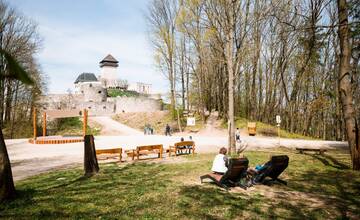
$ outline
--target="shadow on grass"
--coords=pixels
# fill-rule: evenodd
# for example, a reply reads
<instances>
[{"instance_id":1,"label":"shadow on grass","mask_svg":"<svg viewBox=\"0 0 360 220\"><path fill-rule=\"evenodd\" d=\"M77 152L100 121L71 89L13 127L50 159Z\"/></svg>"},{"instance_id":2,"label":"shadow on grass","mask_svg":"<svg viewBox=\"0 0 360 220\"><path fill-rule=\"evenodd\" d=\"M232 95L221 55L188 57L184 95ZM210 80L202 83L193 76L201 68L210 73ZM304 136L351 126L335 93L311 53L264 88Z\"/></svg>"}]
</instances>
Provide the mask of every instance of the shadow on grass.
<instances>
[{"instance_id":1,"label":"shadow on grass","mask_svg":"<svg viewBox=\"0 0 360 220\"><path fill-rule=\"evenodd\" d=\"M323 165L332 167L334 168L343 170L350 169L350 166L339 161L330 155L328 154L323 154L321 155L317 154L313 154L307 153L309 154L304 153L304 155L309 156L310 156L315 159L316 159L322 163Z\"/></svg>"},{"instance_id":2,"label":"shadow on grass","mask_svg":"<svg viewBox=\"0 0 360 220\"><path fill-rule=\"evenodd\" d=\"M347 170L342 170L335 167L339 170L332 170L326 169L321 171L317 170L307 170L290 178L288 186L291 190L297 191L324 203L325 205L324 209L334 209L341 214L341 219L346 219L354 215L360 216L360 211L358 207L360 207L360 188L358 187L360 183L357 179L355 175L359 175ZM329 166L327 162L323 162L323 158L319 157L313 157L317 159L320 158L320 160L325 166Z\"/></svg>"},{"instance_id":3,"label":"shadow on grass","mask_svg":"<svg viewBox=\"0 0 360 220\"><path fill-rule=\"evenodd\" d=\"M147 215L152 218L158 218L165 208L152 211L154 205L160 207L166 200L167 195L162 192L166 189L170 189L169 184L172 184L167 175L162 173L164 168L160 165L151 165L144 163L130 164L123 167L119 167L114 164L108 164L101 166L100 173L90 178L82 177L83 171L79 169L71 172L62 172L40 176L17 186L18 190L18 198L0 205L0 218L18 219L23 218L95 218L101 216L107 218L120 218L124 216L130 218L134 218ZM58 177L65 178L58 181ZM45 179L48 185L44 184Z\"/></svg>"},{"instance_id":4,"label":"shadow on grass","mask_svg":"<svg viewBox=\"0 0 360 220\"><path fill-rule=\"evenodd\" d=\"M267 219L271 218L302 219L351 218L359 214L360 200L360 174L347 169L333 168L337 164L329 158L322 157L329 165L314 157L305 155L291 154L289 167L280 177L284 177L288 182L288 186L276 185L270 186L255 186L252 190L244 191L240 189L228 192L209 184L196 185L187 179L196 178L196 183L201 173L211 166L213 155L194 157L197 161L192 163L174 164L137 163L121 166L111 163L100 165L100 174L84 179L82 169L72 169L45 174L17 183L19 195L17 199L5 204L0 204L0 218L20 219L25 218L74 218L91 219L95 218L116 219L239 219ZM259 161L265 161L269 153L249 152L249 158L255 164ZM340 163L346 166L341 157L336 157Z\"/></svg>"},{"instance_id":5,"label":"shadow on grass","mask_svg":"<svg viewBox=\"0 0 360 220\"><path fill-rule=\"evenodd\" d=\"M184 186L180 188L179 195L177 202L177 206L181 212L181 216L190 216L195 219L220 219L224 218L229 219L239 218L241 216L251 216L253 213L256 216L266 215L260 210L260 205L262 200L261 196L257 196L249 197L245 195L237 193L230 193L215 187L202 185L200 186L196 185L194 186Z\"/></svg>"},{"instance_id":6,"label":"shadow on grass","mask_svg":"<svg viewBox=\"0 0 360 220\"><path fill-rule=\"evenodd\" d=\"M200 185L202 186L185 186L180 188L179 197L177 201L177 207L181 212L180 216L190 216L194 219L260 219L275 219L279 218L290 219L321 219L328 214L321 208L309 208L309 204L304 201L296 201L296 198L289 198L289 194L281 192L270 197L264 196L255 192L250 195L244 191L244 193L238 192L228 192L215 187Z\"/></svg>"}]
</instances>

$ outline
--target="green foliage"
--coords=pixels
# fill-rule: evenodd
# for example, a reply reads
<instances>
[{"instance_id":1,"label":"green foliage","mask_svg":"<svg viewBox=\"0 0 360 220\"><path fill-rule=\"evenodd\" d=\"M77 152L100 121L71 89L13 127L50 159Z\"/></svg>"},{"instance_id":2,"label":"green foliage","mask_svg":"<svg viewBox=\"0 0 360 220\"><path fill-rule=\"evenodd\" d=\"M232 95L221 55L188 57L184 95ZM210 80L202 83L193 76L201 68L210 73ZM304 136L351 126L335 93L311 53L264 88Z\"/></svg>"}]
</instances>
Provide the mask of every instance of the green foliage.
<instances>
[{"instance_id":1,"label":"green foliage","mask_svg":"<svg viewBox=\"0 0 360 220\"><path fill-rule=\"evenodd\" d=\"M17 138L28 138L33 137L33 128L31 123L30 123L26 120L20 120L16 122L15 122L13 126L13 134L12 138L16 139ZM11 125L10 123L6 123L5 125L4 123L3 134L5 139L10 139L11 137ZM38 127L38 131L41 131L41 127ZM17 129L20 128L22 129Z\"/></svg>"},{"instance_id":2,"label":"green foliage","mask_svg":"<svg viewBox=\"0 0 360 220\"><path fill-rule=\"evenodd\" d=\"M127 90L125 91L117 89L108 89L108 97L137 97L141 95L139 93L135 91L131 91Z\"/></svg>"},{"instance_id":3,"label":"green foliage","mask_svg":"<svg viewBox=\"0 0 360 220\"><path fill-rule=\"evenodd\" d=\"M83 123L80 119L79 117L70 117L68 118L63 118L55 120L54 123L50 124L49 123L49 127L52 127L55 135L75 135L79 136L83 135ZM87 129L87 134L98 135L100 134L100 129L98 128L91 128L88 124Z\"/></svg>"},{"instance_id":4,"label":"green foliage","mask_svg":"<svg viewBox=\"0 0 360 220\"><path fill-rule=\"evenodd\" d=\"M257 135L259 134L265 136L278 136L278 128L275 126L257 121L256 123L256 127ZM317 138L301 135L302 134L291 133L285 130L281 129L280 130L280 137L282 138L301 139L315 139ZM236 124L235 128L246 129L247 132L247 123L252 121L245 118L240 117L236 117L235 120L235 124ZM223 121L223 127L227 129L227 122Z\"/></svg>"},{"instance_id":5,"label":"green foliage","mask_svg":"<svg viewBox=\"0 0 360 220\"><path fill-rule=\"evenodd\" d=\"M34 82L30 77L26 71L24 69L15 59L15 58L6 51L0 48L0 53L5 59L7 63L7 67L9 71L9 75L6 75L1 72L2 75L0 75L1 79L4 78L10 78L18 80L25 84L29 85L33 85L35 83Z\"/></svg>"},{"instance_id":6,"label":"green foliage","mask_svg":"<svg viewBox=\"0 0 360 220\"><path fill-rule=\"evenodd\" d=\"M113 219L244 219L250 218L255 219L342 219L351 218L356 219L360 214L359 206L360 202L359 193L360 173L350 170L350 157L347 151L330 151L323 156L317 155L302 155L288 149L273 149L269 151L248 151L244 154L249 160L251 166L266 162L271 154L288 154L290 159L290 165L280 177L288 182L287 186L276 184L269 186L257 185L246 191L238 188L229 192L209 183L200 184L199 176L209 172L214 154L204 154L182 157L183 161L172 163L151 163L143 162L119 164L113 163L101 164L99 174L89 178L83 178L83 171L80 167L61 171L52 172L17 182L18 198L12 201L0 205L0 218L15 219L27 218L36 219L42 218L75 219L92 219L96 218Z\"/></svg>"}]
</instances>

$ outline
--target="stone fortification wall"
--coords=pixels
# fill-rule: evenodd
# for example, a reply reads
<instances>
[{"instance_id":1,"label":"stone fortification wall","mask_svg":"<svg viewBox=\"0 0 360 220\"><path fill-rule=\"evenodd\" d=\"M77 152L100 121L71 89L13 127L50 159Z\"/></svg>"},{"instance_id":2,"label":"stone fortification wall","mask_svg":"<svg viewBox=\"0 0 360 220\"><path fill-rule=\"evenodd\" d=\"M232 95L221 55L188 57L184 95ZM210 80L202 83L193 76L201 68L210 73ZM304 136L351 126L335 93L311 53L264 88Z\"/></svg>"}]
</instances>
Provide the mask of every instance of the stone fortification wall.
<instances>
[{"instance_id":1,"label":"stone fortification wall","mask_svg":"<svg viewBox=\"0 0 360 220\"><path fill-rule=\"evenodd\" d=\"M51 110L60 110L83 109L87 109L90 115L105 115L114 114L115 110L115 102L97 101L96 102L92 101L86 101L84 94L51 94L44 96L40 99L39 103L44 109Z\"/></svg>"},{"instance_id":2,"label":"stone fortification wall","mask_svg":"<svg viewBox=\"0 0 360 220\"><path fill-rule=\"evenodd\" d=\"M79 109L87 109L88 111L89 116L95 116L110 115L114 114L115 110L115 103L113 102L82 102L84 103L79 103L78 108Z\"/></svg>"},{"instance_id":3,"label":"stone fortification wall","mask_svg":"<svg viewBox=\"0 0 360 220\"><path fill-rule=\"evenodd\" d=\"M143 97L117 97L112 100L115 100L116 105L116 109L115 113L128 112L151 112L158 111L162 110L162 105L161 100L149 99L151 98Z\"/></svg>"},{"instance_id":4,"label":"stone fortification wall","mask_svg":"<svg viewBox=\"0 0 360 220\"><path fill-rule=\"evenodd\" d=\"M60 110L83 109L87 109L92 116L109 115L124 112L151 112L158 111L162 110L162 104L161 99L154 99L146 97L125 97L107 98L106 101L89 101L85 98L85 94L51 94L44 96L40 99L39 103L44 109L51 110Z\"/></svg>"},{"instance_id":5,"label":"stone fortification wall","mask_svg":"<svg viewBox=\"0 0 360 220\"><path fill-rule=\"evenodd\" d=\"M44 109L50 109L48 110L55 109L59 110L62 109L75 109L78 104L84 101L84 94L48 94L50 95L43 96L40 98L39 103Z\"/></svg>"},{"instance_id":6,"label":"stone fortification wall","mask_svg":"<svg viewBox=\"0 0 360 220\"><path fill-rule=\"evenodd\" d=\"M79 92L84 95L84 101L89 102L87 101L98 102L105 102L107 98L107 92L105 88L103 88L100 82L87 82L85 83L81 83L79 86Z\"/></svg>"}]
</instances>

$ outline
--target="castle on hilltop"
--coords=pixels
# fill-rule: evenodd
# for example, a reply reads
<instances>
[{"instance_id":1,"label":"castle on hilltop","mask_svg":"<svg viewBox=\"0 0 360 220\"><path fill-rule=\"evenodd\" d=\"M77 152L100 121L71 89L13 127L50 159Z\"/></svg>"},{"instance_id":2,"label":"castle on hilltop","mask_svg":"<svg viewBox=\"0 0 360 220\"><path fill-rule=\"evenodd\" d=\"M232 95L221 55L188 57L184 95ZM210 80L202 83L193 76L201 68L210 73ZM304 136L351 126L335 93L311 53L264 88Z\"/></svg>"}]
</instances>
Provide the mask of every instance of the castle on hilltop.
<instances>
[{"instance_id":1,"label":"castle on hilltop","mask_svg":"<svg viewBox=\"0 0 360 220\"><path fill-rule=\"evenodd\" d=\"M151 94L151 84L147 84L139 82L129 85L127 81L119 79L117 71L118 66L118 61L113 56L109 54L100 63L100 74L97 78L94 73L81 73L74 82L74 86L75 92L66 94L50 94L42 97L40 103L44 109L53 110L87 109L90 115L106 115L124 112L149 112L162 110L162 104L161 97ZM120 95L116 96L109 96L109 90L116 94L128 93L133 95L129 97Z\"/></svg>"}]
</instances>

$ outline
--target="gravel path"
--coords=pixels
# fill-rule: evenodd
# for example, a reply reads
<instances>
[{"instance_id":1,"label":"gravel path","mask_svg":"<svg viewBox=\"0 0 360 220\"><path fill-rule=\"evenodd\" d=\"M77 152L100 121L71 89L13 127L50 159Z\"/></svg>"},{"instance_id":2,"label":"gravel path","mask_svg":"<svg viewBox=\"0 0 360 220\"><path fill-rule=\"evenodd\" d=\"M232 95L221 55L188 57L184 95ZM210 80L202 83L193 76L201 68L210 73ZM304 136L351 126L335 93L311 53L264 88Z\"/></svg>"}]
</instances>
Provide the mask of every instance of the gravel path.
<instances>
[{"instance_id":1,"label":"gravel path","mask_svg":"<svg viewBox=\"0 0 360 220\"><path fill-rule=\"evenodd\" d=\"M101 125L102 127L101 131L101 135L139 135L143 134L141 132L137 130L127 126L114 120L110 117L104 116L99 116L95 117L89 117L89 121L93 121Z\"/></svg>"},{"instance_id":2,"label":"gravel path","mask_svg":"<svg viewBox=\"0 0 360 220\"><path fill-rule=\"evenodd\" d=\"M28 143L26 139L15 139L11 140L6 140L7 147L12 165L13 174L15 181L19 180L41 173L56 169L66 168L75 165L81 165L83 161L83 154L84 148L83 143L44 145L36 145ZM158 144L163 144L165 148L174 143L180 141L181 136L144 135L140 132L134 129L128 127L107 117L96 117L95 120L100 123L112 132L116 132L122 135L114 136L95 136L95 144L97 149L102 149L118 147L125 149L132 149L139 145ZM206 135L193 135L193 139L196 144L196 151L199 153L216 153L220 147L227 145L227 135L218 136L207 133ZM321 141L314 141L294 139L281 139L280 145L289 148L302 147L335 149L336 148L347 148L347 142ZM262 148L273 148L279 146L278 139L269 137L256 137L242 136L242 140L248 144L247 150Z\"/></svg>"}]
</instances>

